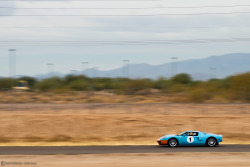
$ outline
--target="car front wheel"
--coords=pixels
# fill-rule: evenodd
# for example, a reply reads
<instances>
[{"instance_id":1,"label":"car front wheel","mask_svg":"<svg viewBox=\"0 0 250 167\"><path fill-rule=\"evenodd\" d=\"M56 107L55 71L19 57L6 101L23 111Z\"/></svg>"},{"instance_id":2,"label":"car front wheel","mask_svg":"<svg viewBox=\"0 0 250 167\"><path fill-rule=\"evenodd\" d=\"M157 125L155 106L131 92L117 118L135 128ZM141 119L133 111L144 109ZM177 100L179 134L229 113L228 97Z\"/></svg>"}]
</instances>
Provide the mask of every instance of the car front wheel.
<instances>
[{"instance_id":1,"label":"car front wheel","mask_svg":"<svg viewBox=\"0 0 250 167\"><path fill-rule=\"evenodd\" d=\"M172 147L176 147L178 143L176 139L170 139L168 143L169 146Z\"/></svg>"},{"instance_id":2,"label":"car front wheel","mask_svg":"<svg viewBox=\"0 0 250 167\"><path fill-rule=\"evenodd\" d=\"M215 138L210 138L208 139L206 144L208 145L206 146L212 147L216 146L216 142L217 143Z\"/></svg>"}]
</instances>

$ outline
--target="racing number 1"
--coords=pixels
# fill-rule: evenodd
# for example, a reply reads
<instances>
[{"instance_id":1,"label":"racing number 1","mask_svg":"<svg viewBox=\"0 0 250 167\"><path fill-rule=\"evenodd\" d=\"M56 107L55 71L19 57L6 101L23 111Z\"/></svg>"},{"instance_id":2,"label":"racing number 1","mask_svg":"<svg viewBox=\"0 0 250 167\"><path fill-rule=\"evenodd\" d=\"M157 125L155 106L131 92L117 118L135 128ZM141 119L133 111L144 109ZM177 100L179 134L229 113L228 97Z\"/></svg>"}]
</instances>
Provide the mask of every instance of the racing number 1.
<instances>
[{"instance_id":1,"label":"racing number 1","mask_svg":"<svg viewBox=\"0 0 250 167\"><path fill-rule=\"evenodd\" d=\"M193 143L194 139L192 136L189 136L187 139L188 144L189 143Z\"/></svg>"}]
</instances>

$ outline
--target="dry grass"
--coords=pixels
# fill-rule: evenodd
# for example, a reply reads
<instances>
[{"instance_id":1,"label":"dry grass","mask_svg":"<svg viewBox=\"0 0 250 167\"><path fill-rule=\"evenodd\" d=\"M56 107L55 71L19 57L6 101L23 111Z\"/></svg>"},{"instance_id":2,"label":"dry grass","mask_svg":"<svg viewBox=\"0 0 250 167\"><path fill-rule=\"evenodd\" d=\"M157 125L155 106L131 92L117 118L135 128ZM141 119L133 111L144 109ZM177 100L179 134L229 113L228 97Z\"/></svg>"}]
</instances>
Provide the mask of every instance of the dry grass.
<instances>
[{"instance_id":1,"label":"dry grass","mask_svg":"<svg viewBox=\"0 0 250 167\"><path fill-rule=\"evenodd\" d=\"M120 95L113 93L109 93L100 91L98 92L60 92L62 93L51 92L0 92L0 103L55 103L59 104L64 103L155 103L178 102L186 102L188 101L187 97L181 96L177 94L174 96L168 96L165 94L160 93L156 93L150 94L146 96L138 95Z\"/></svg>"},{"instance_id":2,"label":"dry grass","mask_svg":"<svg viewBox=\"0 0 250 167\"><path fill-rule=\"evenodd\" d=\"M11 103L50 103L61 104L65 103L69 104L72 103L185 103L196 102L200 100L193 100L190 98L188 93L177 93L169 94L158 91L153 91L147 94L142 95L138 93L138 94L131 95L117 94L112 92L112 90L107 90L105 91L85 91L75 92L77 91L67 92L64 91L60 92L55 91L47 92L0 92L0 104ZM237 100L230 99L232 100L227 99L223 96L216 96L211 99L200 102L205 103L237 103Z\"/></svg>"},{"instance_id":3,"label":"dry grass","mask_svg":"<svg viewBox=\"0 0 250 167\"><path fill-rule=\"evenodd\" d=\"M156 139L163 135L177 133L187 130L198 130L206 132L210 132L224 135L224 143L250 143L250 105L246 104L231 104L218 105L214 104L206 105L184 104L136 104L132 105L120 104L64 104L58 105L46 104L36 104L32 105L24 104L20 104L12 106L2 104L0 107L1 114L0 125L0 136L1 145L12 145L12 143L20 143L17 145L23 145L23 143L34 145L35 142L39 142L37 145L52 145L60 143L62 145L85 145L92 144L96 145L109 144L156 144ZM6 110L13 109L10 111Z\"/></svg>"}]
</instances>

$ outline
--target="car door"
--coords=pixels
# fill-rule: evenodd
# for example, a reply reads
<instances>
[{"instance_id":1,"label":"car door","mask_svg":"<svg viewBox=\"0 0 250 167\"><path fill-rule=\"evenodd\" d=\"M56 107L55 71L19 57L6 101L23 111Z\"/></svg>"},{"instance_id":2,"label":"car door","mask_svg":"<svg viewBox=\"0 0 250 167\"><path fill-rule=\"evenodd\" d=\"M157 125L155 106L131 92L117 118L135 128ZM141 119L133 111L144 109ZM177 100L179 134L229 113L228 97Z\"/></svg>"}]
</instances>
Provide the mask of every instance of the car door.
<instances>
[{"instance_id":1,"label":"car door","mask_svg":"<svg viewBox=\"0 0 250 167\"><path fill-rule=\"evenodd\" d=\"M186 145L189 143L187 142L188 134L190 132L187 132L181 135L183 136L180 137L180 141L181 145Z\"/></svg>"},{"instance_id":2,"label":"car door","mask_svg":"<svg viewBox=\"0 0 250 167\"><path fill-rule=\"evenodd\" d=\"M193 132L192 139L193 137L192 141L194 141L189 143L192 145L199 145L201 143L199 139L199 132Z\"/></svg>"},{"instance_id":3,"label":"car door","mask_svg":"<svg viewBox=\"0 0 250 167\"><path fill-rule=\"evenodd\" d=\"M199 140L198 132L188 132L187 134L183 135L181 139L181 143L184 145L198 145L200 143Z\"/></svg>"}]
</instances>

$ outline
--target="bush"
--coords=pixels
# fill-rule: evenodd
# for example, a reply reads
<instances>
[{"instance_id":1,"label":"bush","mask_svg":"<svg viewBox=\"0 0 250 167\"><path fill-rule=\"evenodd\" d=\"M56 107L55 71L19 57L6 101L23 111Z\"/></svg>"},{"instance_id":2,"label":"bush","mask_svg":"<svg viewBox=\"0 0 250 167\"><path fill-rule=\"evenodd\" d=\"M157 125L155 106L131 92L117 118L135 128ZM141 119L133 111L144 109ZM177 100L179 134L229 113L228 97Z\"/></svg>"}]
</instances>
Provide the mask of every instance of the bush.
<instances>
[{"instance_id":1,"label":"bush","mask_svg":"<svg viewBox=\"0 0 250 167\"><path fill-rule=\"evenodd\" d=\"M176 84L188 84L192 83L192 79L190 75L183 73L181 74L179 74L175 76L172 78L171 79L172 82Z\"/></svg>"},{"instance_id":2,"label":"bush","mask_svg":"<svg viewBox=\"0 0 250 167\"><path fill-rule=\"evenodd\" d=\"M250 73L246 73L242 74L231 77L231 89L230 93L231 93L233 98L236 99L241 99L248 102L250 101Z\"/></svg>"},{"instance_id":3,"label":"bush","mask_svg":"<svg viewBox=\"0 0 250 167\"><path fill-rule=\"evenodd\" d=\"M189 100L192 102L201 103L205 101L206 99L206 91L203 90L205 89L200 88L196 88L192 90L191 90L189 94Z\"/></svg>"},{"instance_id":4,"label":"bush","mask_svg":"<svg viewBox=\"0 0 250 167\"><path fill-rule=\"evenodd\" d=\"M88 90L89 89L89 85L86 81L82 80L77 80L73 81L68 84L68 88L69 88L76 91L81 91Z\"/></svg>"},{"instance_id":5,"label":"bush","mask_svg":"<svg viewBox=\"0 0 250 167\"><path fill-rule=\"evenodd\" d=\"M163 77L160 78L154 82L154 86L156 86L154 88L158 89L165 90L169 89L171 85L171 81L165 78L161 78Z\"/></svg>"},{"instance_id":6,"label":"bush","mask_svg":"<svg viewBox=\"0 0 250 167\"><path fill-rule=\"evenodd\" d=\"M137 79L129 81L128 82L124 84L123 89L123 91L127 94L133 94L139 91L152 88L153 86L153 84L151 80L147 79Z\"/></svg>"},{"instance_id":7,"label":"bush","mask_svg":"<svg viewBox=\"0 0 250 167\"><path fill-rule=\"evenodd\" d=\"M219 101L215 99L222 99L222 101L250 102L250 72L247 73L241 74L225 78L226 79L213 79L206 81L192 81L192 78L187 74L179 74L170 79L164 78L160 78L154 81L149 79L140 79L118 78L89 78L83 75L76 76L74 75L68 75L64 78L53 77L38 81L34 78L30 77L22 77L18 79L6 78L0 78L0 90L8 90L13 87L17 85L18 80L22 80L27 81L30 87L35 90L46 91L51 91L55 92L60 91L78 91L93 90L97 91L104 90L112 90L112 92L128 94L148 94L152 92L151 90L152 88L162 90L162 92L183 97L184 98L188 98L190 102L197 102L201 103L207 100Z\"/></svg>"},{"instance_id":8,"label":"bush","mask_svg":"<svg viewBox=\"0 0 250 167\"><path fill-rule=\"evenodd\" d=\"M0 81L0 90L4 90L9 89L13 87L17 84L17 81L15 79L9 78L1 78Z\"/></svg>"},{"instance_id":9,"label":"bush","mask_svg":"<svg viewBox=\"0 0 250 167\"><path fill-rule=\"evenodd\" d=\"M58 77L53 77L51 78L45 79L37 83L35 87L39 90L44 91L52 90L61 88L62 87L62 83L63 83L62 79Z\"/></svg>"},{"instance_id":10,"label":"bush","mask_svg":"<svg viewBox=\"0 0 250 167\"><path fill-rule=\"evenodd\" d=\"M68 89L78 91L82 91L90 89L90 85L91 79L83 75L75 76L77 75L67 75L64 79L64 80L63 84L66 89Z\"/></svg>"},{"instance_id":11,"label":"bush","mask_svg":"<svg viewBox=\"0 0 250 167\"><path fill-rule=\"evenodd\" d=\"M83 81L89 82L90 80L91 79L83 75L75 76L77 75L67 75L64 79L64 84L66 85L70 83L71 82L78 80L85 80Z\"/></svg>"},{"instance_id":12,"label":"bush","mask_svg":"<svg viewBox=\"0 0 250 167\"><path fill-rule=\"evenodd\" d=\"M93 86L93 89L98 91L108 89L112 89L116 88L114 86L115 80L110 78L97 78L92 81L93 83L92 88Z\"/></svg>"}]
</instances>

